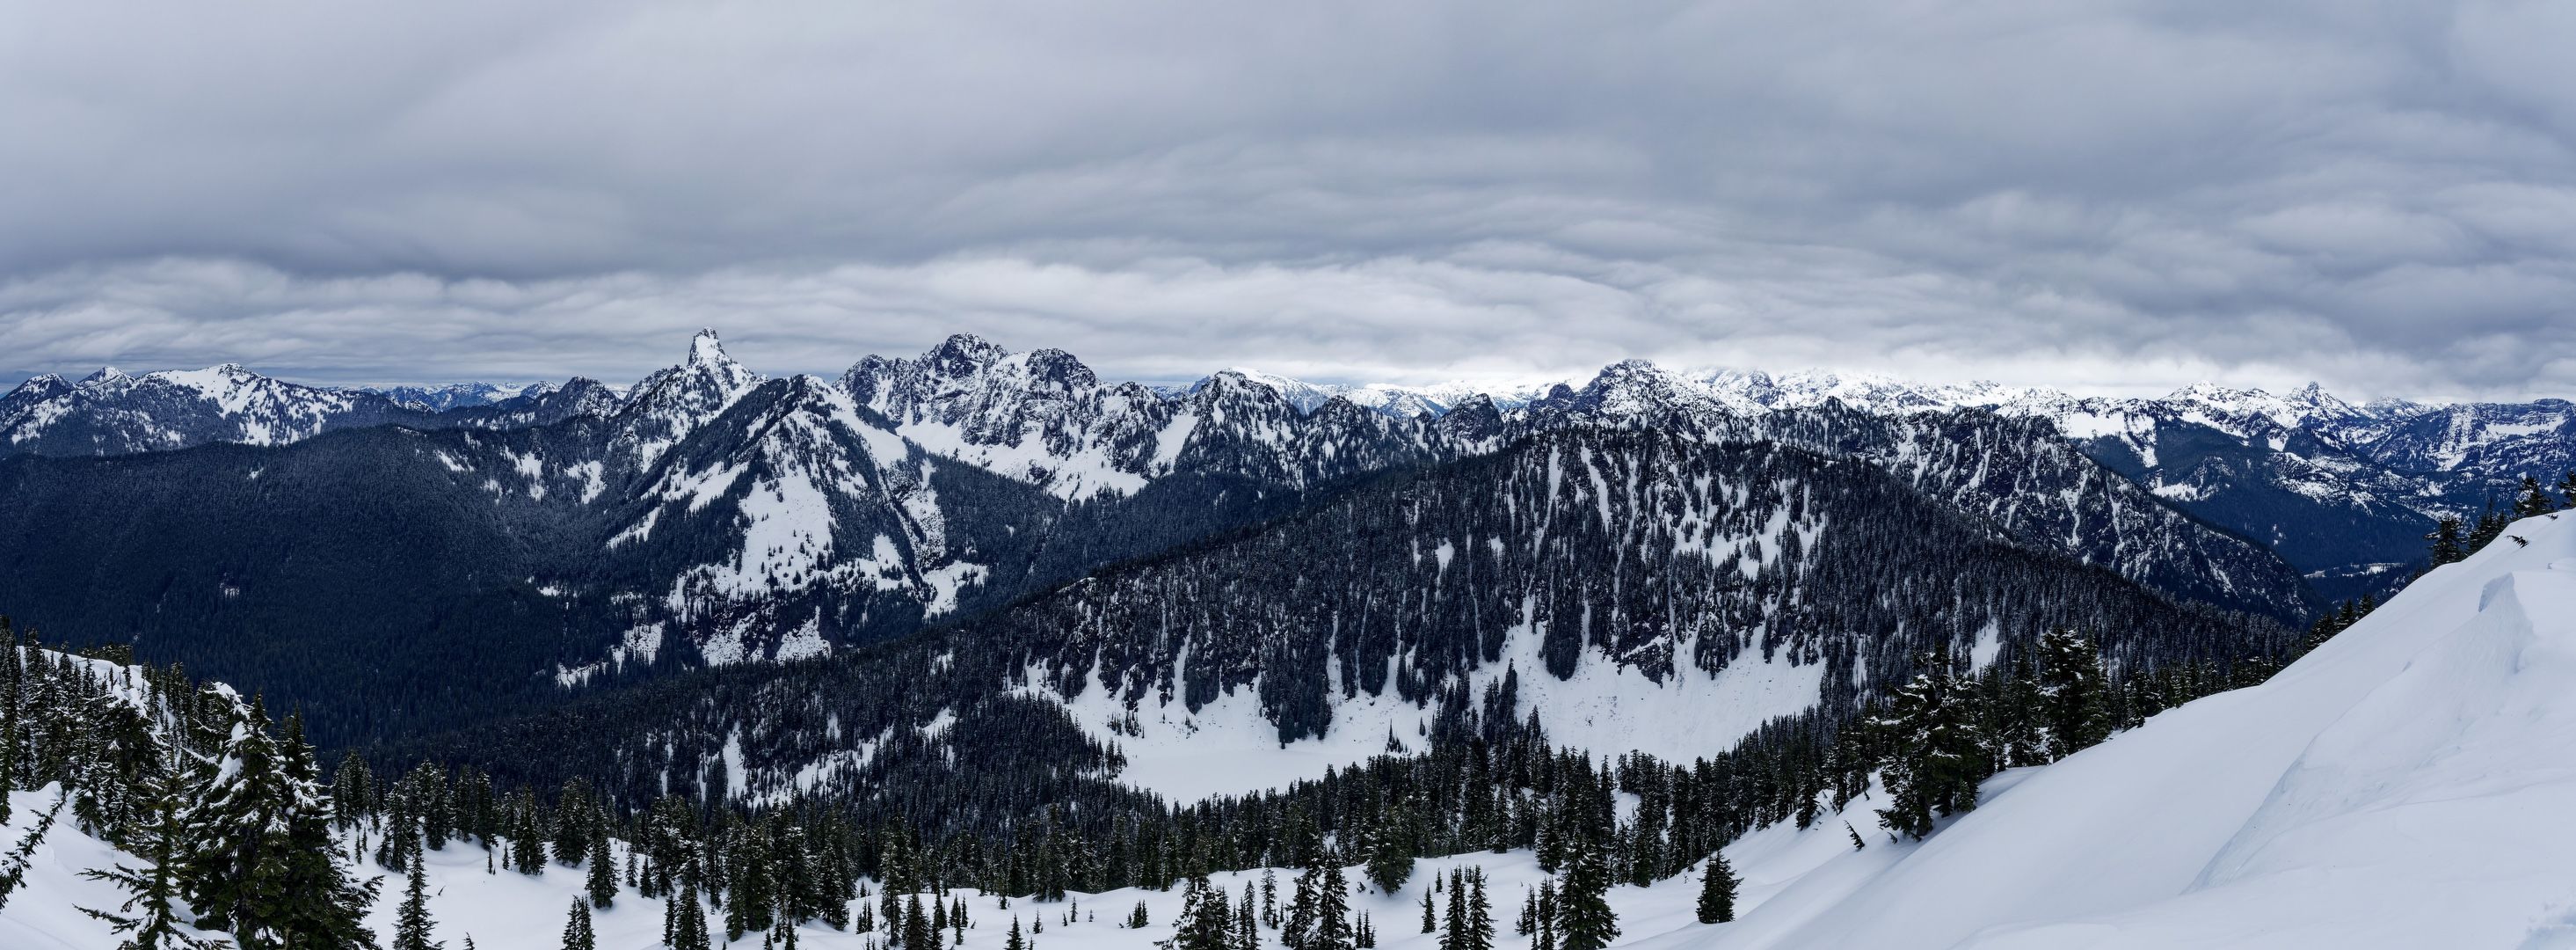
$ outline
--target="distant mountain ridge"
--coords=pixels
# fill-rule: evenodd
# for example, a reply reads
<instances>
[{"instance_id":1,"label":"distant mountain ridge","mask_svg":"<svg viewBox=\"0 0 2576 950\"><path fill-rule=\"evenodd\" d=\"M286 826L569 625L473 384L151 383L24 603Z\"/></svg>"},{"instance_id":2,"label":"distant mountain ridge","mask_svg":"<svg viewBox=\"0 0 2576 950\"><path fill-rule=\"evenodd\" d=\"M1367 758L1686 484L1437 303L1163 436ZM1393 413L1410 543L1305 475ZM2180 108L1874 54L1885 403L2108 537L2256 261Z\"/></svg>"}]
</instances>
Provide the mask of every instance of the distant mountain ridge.
<instances>
[{"instance_id":1,"label":"distant mountain ridge","mask_svg":"<svg viewBox=\"0 0 2576 950\"><path fill-rule=\"evenodd\" d=\"M517 668L477 672L553 690L666 668L789 660L874 642L1212 536L1274 520L1361 479L1480 457L1563 430L1651 430L1702 443L1777 443L1884 470L2027 547L2068 555L2180 598L2297 621L2311 606L2298 573L2259 545L2196 520L2079 451L2045 420L1971 409L1909 415L1871 414L1835 402L1756 414L1729 411L1691 384L1641 362L1616 365L1579 391L1564 387L1508 411L1482 395L1409 418L1371 410L1338 395L1302 412L1271 384L1229 371L1175 397L1134 384L1109 384L1062 350L1018 353L963 335L917 357L865 357L837 380L765 377L731 358L710 330L692 339L687 358L617 395L587 379L485 405L424 414L378 394L320 391L223 368L228 388L186 387L196 374L155 374L65 391L47 382L6 431L36 436L0 465L0 538L24 567L0 575L0 595L29 617L103 625L64 633L114 639L365 636L370 646L459 636L448 624L495 609L513 619L475 635L509 639L473 659ZM184 657L218 675L253 681L210 645ZM117 455L113 446L174 447L191 439L251 445Z\"/></svg>"}]
</instances>

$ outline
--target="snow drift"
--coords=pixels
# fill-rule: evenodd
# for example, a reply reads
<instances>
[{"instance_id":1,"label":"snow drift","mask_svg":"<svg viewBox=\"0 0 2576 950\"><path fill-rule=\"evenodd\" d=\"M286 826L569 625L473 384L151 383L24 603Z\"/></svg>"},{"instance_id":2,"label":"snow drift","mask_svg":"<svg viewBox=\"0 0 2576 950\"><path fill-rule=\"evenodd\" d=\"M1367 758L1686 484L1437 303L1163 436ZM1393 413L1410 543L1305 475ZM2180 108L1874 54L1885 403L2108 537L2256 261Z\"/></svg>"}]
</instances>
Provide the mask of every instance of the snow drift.
<instances>
[{"instance_id":1,"label":"snow drift","mask_svg":"<svg viewBox=\"0 0 2576 950\"><path fill-rule=\"evenodd\" d=\"M1765 899L1736 924L1672 932L1639 945L1741 948L2576 947L2576 782L2576 515L2524 520L2472 559L2436 570L2364 620L2261 686L2212 696L2157 716L2142 727L2027 776L1918 846L1848 853Z\"/></svg>"}]
</instances>

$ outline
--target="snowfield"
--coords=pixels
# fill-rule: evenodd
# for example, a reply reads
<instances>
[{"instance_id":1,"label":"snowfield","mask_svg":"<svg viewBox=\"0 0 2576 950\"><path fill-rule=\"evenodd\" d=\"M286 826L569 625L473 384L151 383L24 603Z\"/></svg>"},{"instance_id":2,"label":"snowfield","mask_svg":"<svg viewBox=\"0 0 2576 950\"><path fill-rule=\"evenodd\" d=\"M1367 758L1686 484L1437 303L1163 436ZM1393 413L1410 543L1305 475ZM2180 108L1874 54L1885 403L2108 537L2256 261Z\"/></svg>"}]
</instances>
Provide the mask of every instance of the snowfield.
<instances>
[{"instance_id":1,"label":"snowfield","mask_svg":"<svg viewBox=\"0 0 2576 950\"><path fill-rule=\"evenodd\" d=\"M456 950L470 937L477 950L558 950L569 905L583 891L585 868L550 864L542 876L529 877L503 867L489 873L481 846L451 841L445 849L424 852L433 938ZM962 887L949 893L967 898L970 926L960 947L1000 949L1015 915L1026 929L1043 917L1045 930L1027 935L1043 950L1144 950L1171 938L1183 891L1125 889L1099 894L1072 893L1066 902L1038 903L1014 897L1005 910L997 896ZM73 829L66 814L0 915L0 947L9 950L110 950L119 940L77 908L114 908L124 892L78 876L82 868L137 861ZM1530 939L1510 933L1524 896L1546 878L1529 851L1422 859L1406 885L1391 895L1369 889L1350 898L1351 912L1369 914L1383 950L1436 950L1438 935L1420 933L1422 891L1455 867L1483 867L1500 947L1522 947ZM1746 881L1742 893L1754 897L1850 848L1846 832L1831 816L1809 832L1778 826L1746 837L1729 851ZM1645 888L1614 886L1608 897L1627 934L1689 936L1704 940L1721 931L1693 921L1698 878L1695 872ZM593 911L599 950L659 949L665 902L626 889L611 908ZM361 875L382 877L381 895L366 919L389 947L406 880L369 862L360 866ZM885 929L865 934L834 930L818 922L799 928L799 945L820 950L863 950L884 945ZM5 834L11 843L52 800L51 789L12 794L17 811ZM1212 873L1209 880L1238 900L1263 871ZM1861 801L1846 816L1866 834L1884 841ZM1129 930L1120 924L1139 900L1148 906L1149 927ZM1293 889L1296 870L1274 870L1282 902ZM724 946L721 911L709 910L716 946ZM1367 887L1363 869L1356 865L1343 869L1354 888ZM753 932L731 946L758 947L764 935ZM1265 939L1275 945L1277 931L1265 929Z\"/></svg>"},{"instance_id":2,"label":"snowfield","mask_svg":"<svg viewBox=\"0 0 2576 950\"><path fill-rule=\"evenodd\" d=\"M1640 946L1750 948L2576 947L2576 766L2576 514L2517 522L2503 539L2463 563L2441 568L2263 686L2205 697L1989 794L1992 801L1909 850L1874 848L1834 858L1726 926L1645 941Z\"/></svg>"}]
</instances>

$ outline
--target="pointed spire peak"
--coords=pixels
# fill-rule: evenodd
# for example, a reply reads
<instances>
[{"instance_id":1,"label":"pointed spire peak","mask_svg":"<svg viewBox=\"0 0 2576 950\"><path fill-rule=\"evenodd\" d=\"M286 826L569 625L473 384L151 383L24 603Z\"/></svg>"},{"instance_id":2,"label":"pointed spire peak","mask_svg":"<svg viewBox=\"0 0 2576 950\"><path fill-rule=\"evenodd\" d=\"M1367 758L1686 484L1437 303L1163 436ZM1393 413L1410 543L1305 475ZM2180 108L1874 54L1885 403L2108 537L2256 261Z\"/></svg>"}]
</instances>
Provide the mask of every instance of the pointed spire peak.
<instances>
[{"instance_id":1,"label":"pointed spire peak","mask_svg":"<svg viewBox=\"0 0 2576 950\"><path fill-rule=\"evenodd\" d=\"M723 349L717 330L710 328L702 328L693 338L688 362L692 365L724 364L734 362Z\"/></svg>"},{"instance_id":2,"label":"pointed spire peak","mask_svg":"<svg viewBox=\"0 0 2576 950\"><path fill-rule=\"evenodd\" d=\"M127 375L112 366L105 366L90 374L75 384L77 388L86 388L95 385L127 379Z\"/></svg>"}]
</instances>

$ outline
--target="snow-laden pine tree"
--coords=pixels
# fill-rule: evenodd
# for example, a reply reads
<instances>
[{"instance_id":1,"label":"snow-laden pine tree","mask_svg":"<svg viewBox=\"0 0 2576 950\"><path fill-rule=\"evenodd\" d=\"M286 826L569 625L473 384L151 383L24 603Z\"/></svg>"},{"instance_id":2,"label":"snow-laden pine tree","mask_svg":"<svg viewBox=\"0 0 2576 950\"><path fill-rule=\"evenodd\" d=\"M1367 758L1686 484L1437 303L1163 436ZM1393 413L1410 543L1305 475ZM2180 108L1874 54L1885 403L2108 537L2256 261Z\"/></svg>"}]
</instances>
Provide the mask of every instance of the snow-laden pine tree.
<instances>
[{"instance_id":1,"label":"snow-laden pine tree","mask_svg":"<svg viewBox=\"0 0 2576 950\"><path fill-rule=\"evenodd\" d=\"M1920 838L1931 833L1934 818L1973 809L1978 785L1993 772L1987 748L1975 728L1976 712L1975 681L1954 676L1947 652L1936 651L1918 661L1918 672L1910 682L1894 691L1886 713L1871 724L1886 736L1891 752L1884 773L1893 801L1878 813L1888 827Z\"/></svg>"},{"instance_id":2,"label":"snow-laden pine tree","mask_svg":"<svg viewBox=\"0 0 2576 950\"><path fill-rule=\"evenodd\" d=\"M118 950L211 950L221 942L204 936L192 925L181 920L176 908L182 900L179 860L183 857L186 843L175 776L163 770L138 791L145 799L145 814L125 838L124 848L148 864L142 869L120 864L82 872L87 877L115 884L127 893L127 898L114 912L82 907L84 913L109 923L113 932L126 935Z\"/></svg>"},{"instance_id":3,"label":"snow-laden pine tree","mask_svg":"<svg viewBox=\"0 0 2576 950\"><path fill-rule=\"evenodd\" d=\"M226 694L210 691L200 697L199 729L182 779L191 797L180 818L190 840L184 865L189 899L201 926L228 931L243 950L289 947L341 948L373 945L360 919L374 897L373 888L353 883L340 863L329 830L330 806L309 746L302 741L300 723L290 719L286 741L273 737L263 704L255 699L245 714Z\"/></svg>"},{"instance_id":4,"label":"snow-laden pine tree","mask_svg":"<svg viewBox=\"0 0 2576 950\"><path fill-rule=\"evenodd\" d=\"M2037 697L2041 710L2039 718L2047 732L2047 754L2052 761L2107 739L2111 731L2110 687L2092 639L2072 630L2055 629L2041 635L2037 642Z\"/></svg>"},{"instance_id":5,"label":"snow-laden pine tree","mask_svg":"<svg viewBox=\"0 0 2576 950\"><path fill-rule=\"evenodd\" d=\"M283 847L278 862L282 867L284 898L276 928L287 948L373 948L375 938L364 922L365 911L377 899L377 880L358 881L341 861L331 830L332 811L312 747L306 741L301 714L290 715L281 747L285 777L291 798L286 816ZM418 848L414 848L414 868L418 867Z\"/></svg>"},{"instance_id":6,"label":"snow-laden pine tree","mask_svg":"<svg viewBox=\"0 0 2576 950\"><path fill-rule=\"evenodd\" d=\"M1192 877L1185 882L1182 907L1174 921L1175 931L1173 938L1156 943L1165 950L1229 950L1234 930L1231 910L1226 892L1209 884L1204 877Z\"/></svg>"}]
</instances>

